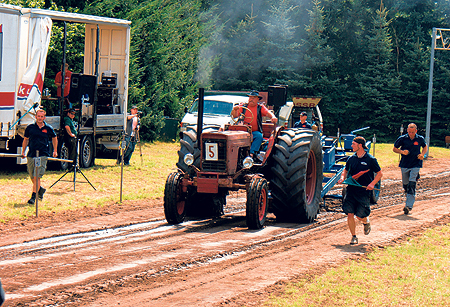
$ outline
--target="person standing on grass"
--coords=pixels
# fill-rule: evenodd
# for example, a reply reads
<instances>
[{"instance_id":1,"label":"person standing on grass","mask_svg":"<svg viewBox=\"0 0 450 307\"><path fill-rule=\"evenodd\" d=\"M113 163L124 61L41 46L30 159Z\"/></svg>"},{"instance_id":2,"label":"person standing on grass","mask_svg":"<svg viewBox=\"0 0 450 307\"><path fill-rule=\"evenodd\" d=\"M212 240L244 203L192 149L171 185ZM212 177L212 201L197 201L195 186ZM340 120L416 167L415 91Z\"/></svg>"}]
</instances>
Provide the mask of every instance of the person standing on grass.
<instances>
[{"instance_id":1,"label":"person standing on grass","mask_svg":"<svg viewBox=\"0 0 450 307\"><path fill-rule=\"evenodd\" d=\"M138 131L140 127L140 121L138 111L138 107L134 105L131 108L130 113L127 117L127 123L126 127L125 136L126 150L124 156L124 165L130 165L130 160L134 151L137 141L137 137Z\"/></svg>"},{"instance_id":2,"label":"person standing on grass","mask_svg":"<svg viewBox=\"0 0 450 307\"><path fill-rule=\"evenodd\" d=\"M355 217L364 224L364 234L369 235L371 228L369 217L371 211L370 206L370 202L372 191L377 183L381 180L382 176L381 169L375 157L366 152L366 140L362 137L357 136L352 142L352 150L356 153L347 160L344 170L338 183L342 183L349 175L362 186L350 185L347 186L347 192L343 201L343 210L347 217L348 226L352 236L350 245L358 244L358 239L356 235L356 224Z\"/></svg>"},{"instance_id":3,"label":"person standing on grass","mask_svg":"<svg viewBox=\"0 0 450 307\"><path fill-rule=\"evenodd\" d=\"M40 184L40 180L44 174L46 169L48 156L50 156L49 140L51 139L53 147L53 157L57 157L57 145L58 143L56 134L52 127L45 122L45 118L46 112L40 108L36 112L36 122L27 126L24 135L22 146L22 157L25 158L25 152L28 145L29 148L27 158L27 169L33 185L31 198L28 200L28 204L34 204L36 200L36 192L41 201L46 190ZM36 156L36 151L39 151L40 165L37 170L37 177L35 177L35 163L34 159ZM38 191L36 187L39 187Z\"/></svg>"},{"instance_id":4,"label":"person standing on grass","mask_svg":"<svg viewBox=\"0 0 450 307\"><path fill-rule=\"evenodd\" d=\"M401 154L401 159L399 165L401 169L403 187L406 194L406 201L404 209L403 207L404 214L409 214L413 207L415 200L416 182L419 178L419 172L423 165L423 160L428 148L428 146L423 136L417 134L417 127L415 123L410 123L407 128L407 133L399 137L394 144L393 152Z\"/></svg>"}]
</instances>

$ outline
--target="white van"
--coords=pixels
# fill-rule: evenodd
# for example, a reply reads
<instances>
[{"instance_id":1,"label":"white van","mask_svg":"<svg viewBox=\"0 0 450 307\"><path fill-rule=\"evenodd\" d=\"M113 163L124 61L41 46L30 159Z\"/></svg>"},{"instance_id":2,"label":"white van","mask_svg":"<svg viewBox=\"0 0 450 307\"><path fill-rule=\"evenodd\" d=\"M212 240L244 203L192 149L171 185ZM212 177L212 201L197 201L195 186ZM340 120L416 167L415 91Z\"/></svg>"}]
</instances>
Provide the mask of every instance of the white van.
<instances>
[{"instance_id":1,"label":"white van","mask_svg":"<svg viewBox=\"0 0 450 307\"><path fill-rule=\"evenodd\" d=\"M204 106L203 125L216 125L223 126L226 124L232 123L230 114L234 106L239 104L248 102L248 97L240 95L213 95L209 96L204 96ZM185 115L182 120L180 127L181 132L185 131L187 126L196 125L198 121L198 99L196 99L193 104L189 110Z\"/></svg>"}]
</instances>

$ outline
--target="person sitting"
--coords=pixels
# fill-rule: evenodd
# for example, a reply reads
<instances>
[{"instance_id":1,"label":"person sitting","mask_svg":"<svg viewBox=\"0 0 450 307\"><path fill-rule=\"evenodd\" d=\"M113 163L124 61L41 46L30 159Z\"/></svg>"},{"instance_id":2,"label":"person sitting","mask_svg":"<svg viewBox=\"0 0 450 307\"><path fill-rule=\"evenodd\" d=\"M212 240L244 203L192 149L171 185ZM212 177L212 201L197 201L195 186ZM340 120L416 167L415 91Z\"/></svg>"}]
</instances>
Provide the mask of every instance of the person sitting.
<instances>
[{"instance_id":1,"label":"person sitting","mask_svg":"<svg viewBox=\"0 0 450 307\"><path fill-rule=\"evenodd\" d=\"M248 103L235 106L234 107L230 115L236 118L243 114L244 116L243 122L251 126L252 132L252 142L250 150L250 154L253 159L255 159L263 140L262 119L263 116L270 117L271 122L277 124L277 119L275 115L266 107L258 102L264 97L259 95L258 91L252 90L248 95Z\"/></svg>"},{"instance_id":2,"label":"person sitting","mask_svg":"<svg viewBox=\"0 0 450 307\"><path fill-rule=\"evenodd\" d=\"M308 129L312 129L312 126L307 122L306 121L307 117L307 113L305 112L301 112L300 115L300 121L299 121L294 124L294 128Z\"/></svg>"}]
</instances>

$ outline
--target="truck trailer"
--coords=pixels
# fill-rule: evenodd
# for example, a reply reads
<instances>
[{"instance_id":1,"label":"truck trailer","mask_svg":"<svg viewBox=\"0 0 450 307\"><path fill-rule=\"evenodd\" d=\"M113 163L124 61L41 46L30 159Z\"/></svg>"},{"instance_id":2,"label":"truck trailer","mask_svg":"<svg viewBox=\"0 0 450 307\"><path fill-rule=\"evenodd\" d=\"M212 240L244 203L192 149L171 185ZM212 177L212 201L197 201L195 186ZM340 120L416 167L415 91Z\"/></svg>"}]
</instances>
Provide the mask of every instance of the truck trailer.
<instances>
[{"instance_id":1,"label":"truck trailer","mask_svg":"<svg viewBox=\"0 0 450 307\"><path fill-rule=\"evenodd\" d=\"M0 153L21 154L23 136L27 126L35 121L35 115L38 108L46 109L51 105L57 105L51 116L47 116L46 122L54 128L58 136L58 152L60 158L67 158L68 154L67 147L64 143L64 129L63 120L68 108L63 98L52 97L43 88L47 56L52 28L52 24L56 21L67 23L79 23L85 26L85 38L83 71L79 73L72 73L68 99L77 111L79 160L80 167L89 167L94 164L95 158L117 158L122 134L126 125L130 39L130 21L96 16L8 5L0 3ZM25 165L26 159L17 158L16 163ZM60 166L64 169L69 166L62 162ZM61 64L65 64L65 55Z\"/></svg>"}]
</instances>

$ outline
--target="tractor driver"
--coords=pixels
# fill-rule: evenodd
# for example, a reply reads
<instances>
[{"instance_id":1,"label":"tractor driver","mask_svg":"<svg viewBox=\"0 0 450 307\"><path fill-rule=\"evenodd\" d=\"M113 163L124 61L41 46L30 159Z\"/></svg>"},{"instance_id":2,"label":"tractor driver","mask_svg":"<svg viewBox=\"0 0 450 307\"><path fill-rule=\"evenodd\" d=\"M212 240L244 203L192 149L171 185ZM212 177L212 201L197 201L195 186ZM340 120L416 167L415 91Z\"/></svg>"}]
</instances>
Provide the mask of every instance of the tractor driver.
<instances>
[{"instance_id":1,"label":"tractor driver","mask_svg":"<svg viewBox=\"0 0 450 307\"><path fill-rule=\"evenodd\" d=\"M307 113L305 112L301 112L300 115L300 121L299 121L294 124L294 128L308 129L312 129L312 126L306 121L307 117Z\"/></svg>"},{"instance_id":2,"label":"tractor driver","mask_svg":"<svg viewBox=\"0 0 450 307\"><path fill-rule=\"evenodd\" d=\"M273 113L267 109L264 105L259 103L259 102L263 97L259 95L258 91L253 90L247 95L249 98L247 104L236 106L235 105L231 113L234 118L239 117L242 113L245 116L244 123L250 125L252 129L252 137L253 135L252 144L250 150L251 157L255 160L257 154L259 150L263 140L262 127L262 117L265 116L271 118L272 123L277 123L277 119ZM248 108L248 110L241 108L243 107ZM250 109L251 113L247 111Z\"/></svg>"}]
</instances>

